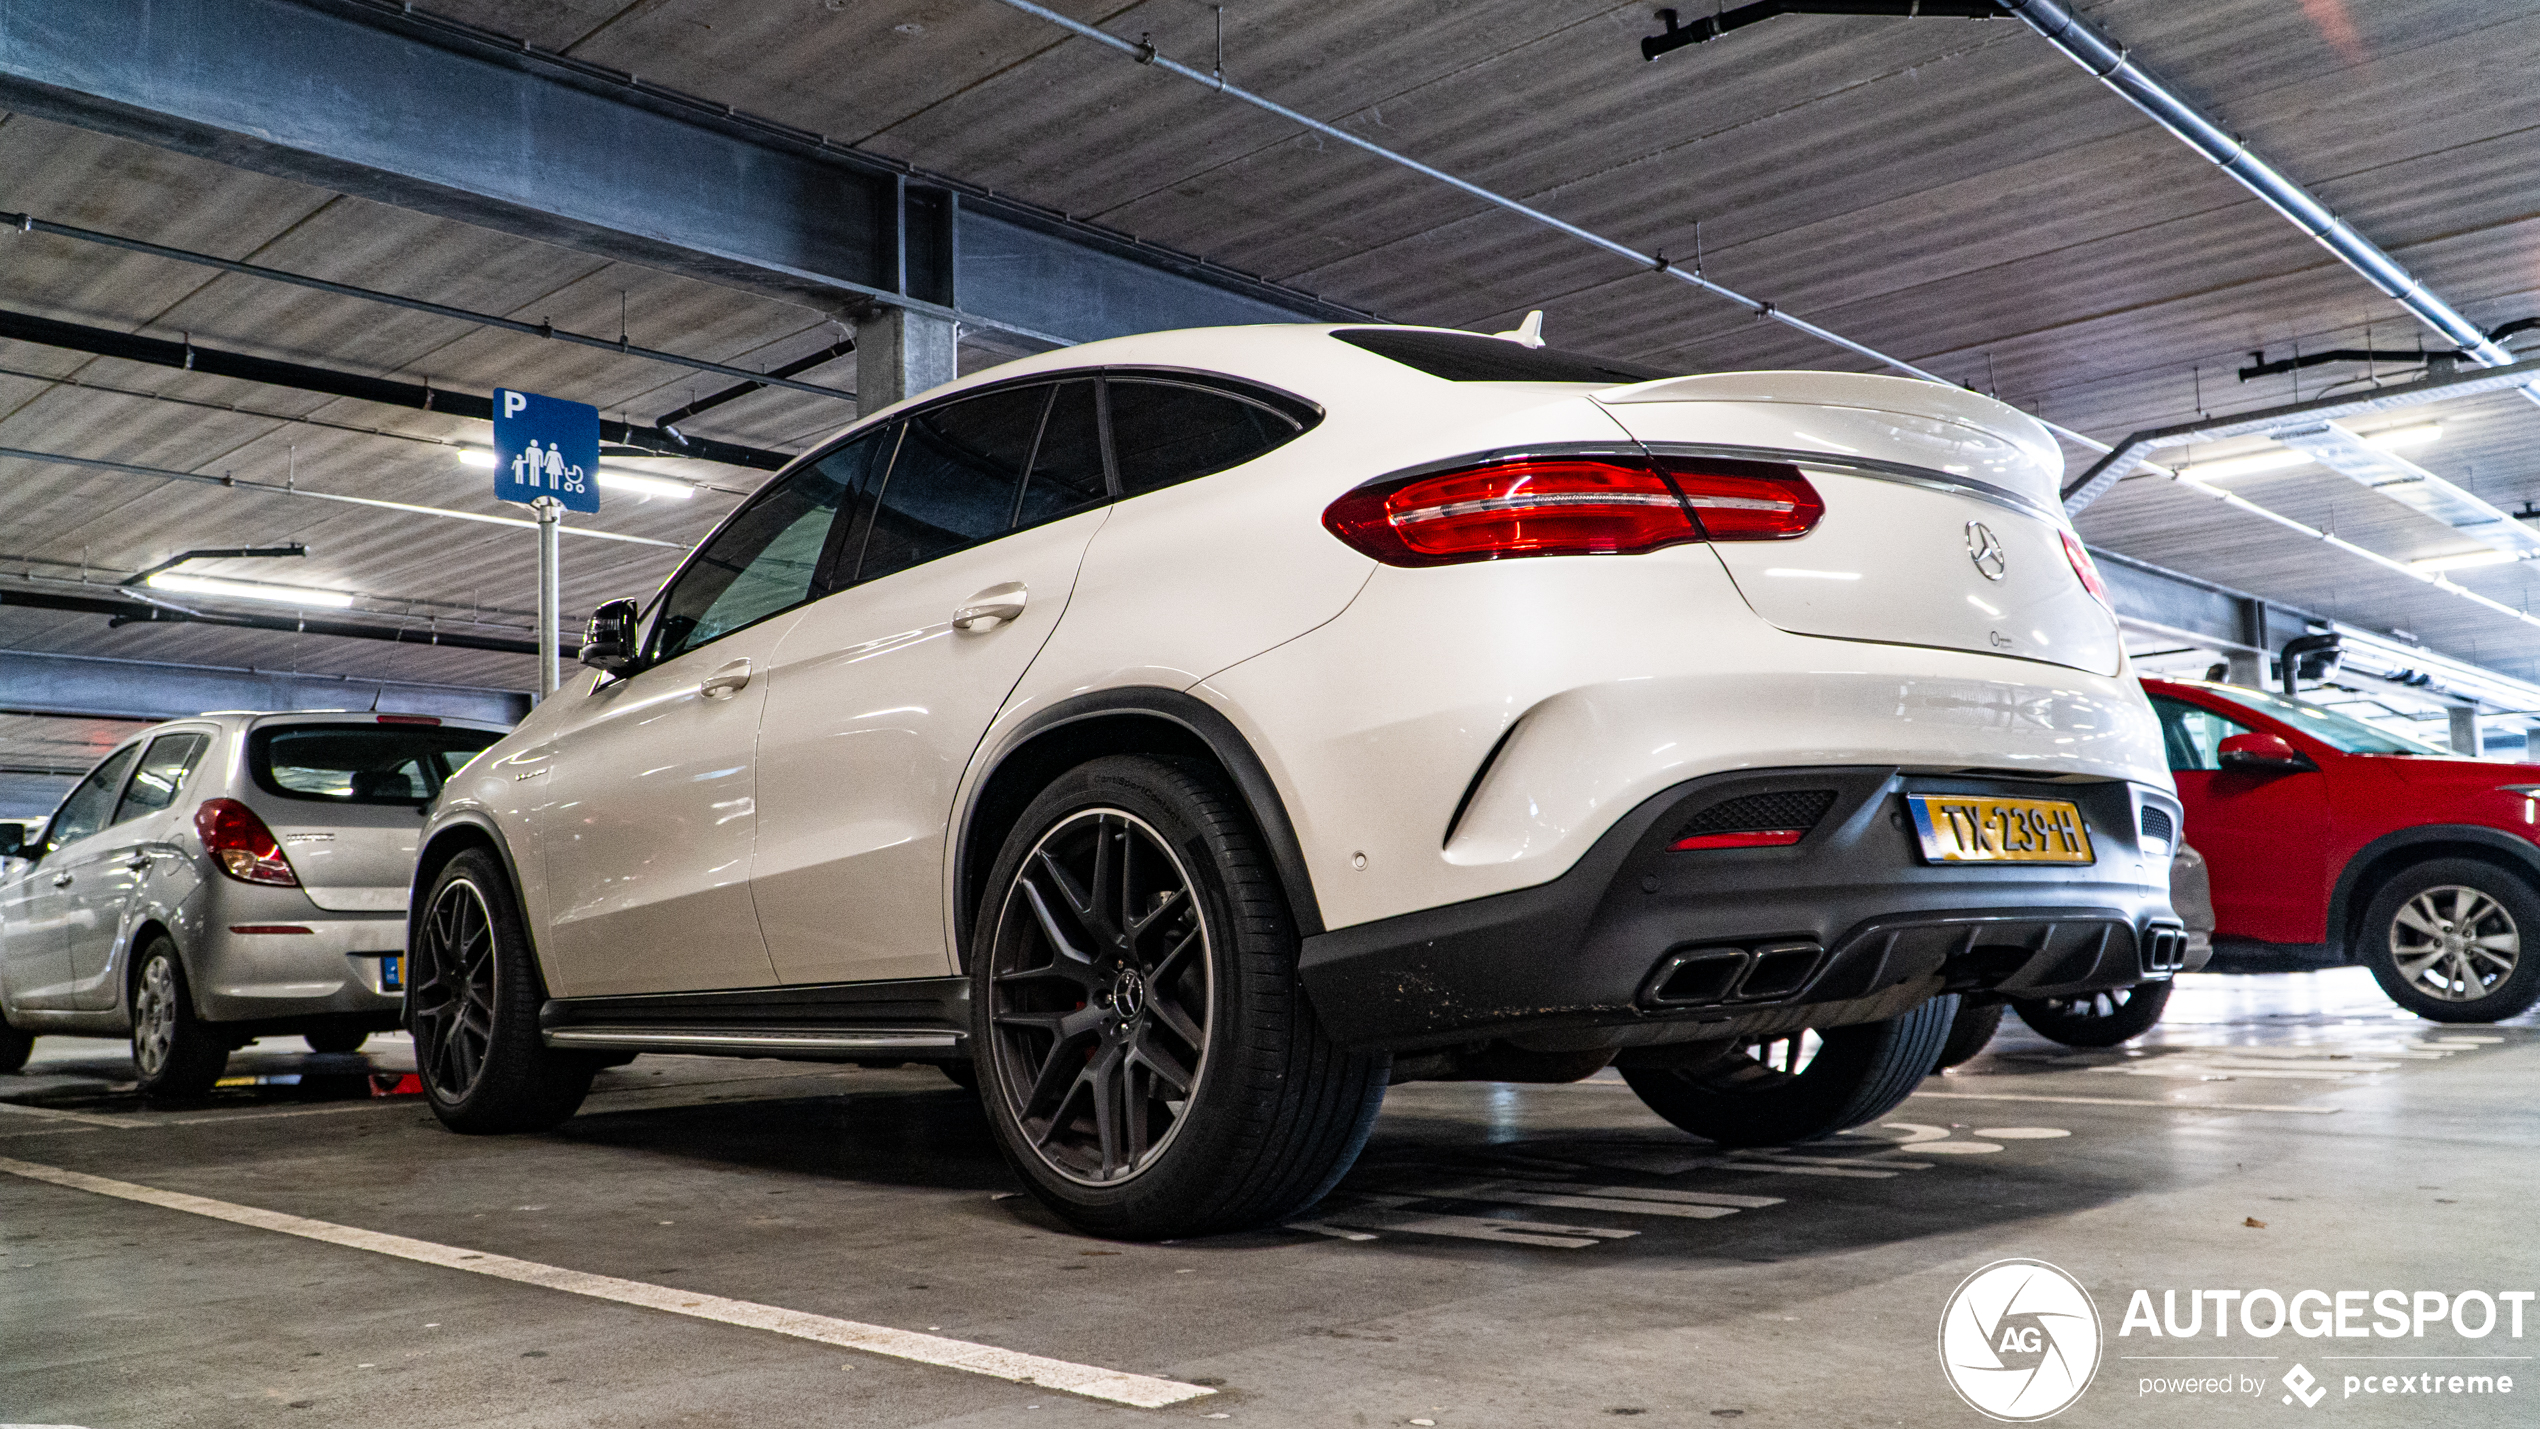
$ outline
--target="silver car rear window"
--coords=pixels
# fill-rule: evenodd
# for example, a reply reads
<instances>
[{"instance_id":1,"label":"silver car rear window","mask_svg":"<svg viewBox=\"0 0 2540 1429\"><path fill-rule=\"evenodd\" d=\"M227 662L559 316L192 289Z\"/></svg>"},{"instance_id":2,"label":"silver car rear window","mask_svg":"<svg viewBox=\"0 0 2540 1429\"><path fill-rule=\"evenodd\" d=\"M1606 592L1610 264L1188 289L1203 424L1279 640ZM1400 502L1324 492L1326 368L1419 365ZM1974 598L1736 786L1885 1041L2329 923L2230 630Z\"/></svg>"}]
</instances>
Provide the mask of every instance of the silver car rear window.
<instances>
[{"instance_id":1,"label":"silver car rear window","mask_svg":"<svg viewBox=\"0 0 2540 1429\"><path fill-rule=\"evenodd\" d=\"M345 804L422 805L437 795L443 783L477 753L500 738L499 732L452 727L361 725L293 725L256 730L249 738L248 767L258 788L277 796Z\"/></svg>"}]
</instances>

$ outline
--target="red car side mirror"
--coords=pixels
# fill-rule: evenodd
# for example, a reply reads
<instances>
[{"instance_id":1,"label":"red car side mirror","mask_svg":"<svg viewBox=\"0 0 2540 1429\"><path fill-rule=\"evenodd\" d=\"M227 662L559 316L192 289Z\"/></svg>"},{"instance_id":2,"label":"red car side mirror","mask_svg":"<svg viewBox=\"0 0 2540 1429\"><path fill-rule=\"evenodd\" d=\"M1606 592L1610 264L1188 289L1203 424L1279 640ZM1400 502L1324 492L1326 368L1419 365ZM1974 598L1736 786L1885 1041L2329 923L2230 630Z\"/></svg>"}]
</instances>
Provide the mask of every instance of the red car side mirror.
<instances>
[{"instance_id":1,"label":"red car side mirror","mask_svg":"<svg viewBox=\"0 0 2540 1429\"><path fill-rule=\"evenodd\" d=\"M2279 773L2313 769L2315 765L2280 736L2256 731L2226 737L2218 747L2218 761L2222 768L2229 771Z\"/></svg>"}]
</instances>

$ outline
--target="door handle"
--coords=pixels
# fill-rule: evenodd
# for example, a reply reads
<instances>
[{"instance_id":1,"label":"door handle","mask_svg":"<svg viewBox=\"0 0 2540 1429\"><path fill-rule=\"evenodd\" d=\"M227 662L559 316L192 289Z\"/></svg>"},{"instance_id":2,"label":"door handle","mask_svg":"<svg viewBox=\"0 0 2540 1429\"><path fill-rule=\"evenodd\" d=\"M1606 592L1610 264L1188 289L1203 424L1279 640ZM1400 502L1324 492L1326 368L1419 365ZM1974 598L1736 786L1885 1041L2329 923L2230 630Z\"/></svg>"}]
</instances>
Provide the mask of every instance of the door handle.
<instances>
[{"instance_id":1,"label":"door handle","mask_svg":"<svg viewBox=\"0 0 2540 1429\"><path fill-rule=\"evenodd\" d=\"M748 659L737 659L719 668L705 678L700 685L700 692L704 697L721 700L728 699L747 686L752 676L752 666Z\"/></svg>"},{"instance_id":2,"label":"door handle","mask_svg":"<svg viewBox=\"0 0 2540 1429\"><path fill-rule=\"evenodd\" d=\"M955 609L951 622L955 628L963 630L984 630L1019 619L1027 605L1027 589L1022 582L1008 582L981 590Z\"/></svg>"},{"instance_id":3,"label":"door handle","mask_svg":"<svg viewBox=\"0 0 2540 1429\"><path fill-rule=\"evenodd\" d=\"M57 888L67 886L74 881L74 875L67 871L55 873L50 879L51 885Z\"/></svg>"},{"instance_id":4,"label":"door handle","mask_svg":"<svg viewBox=\"0 0 2540 1429\"><path fill-rule=\"evenodd\" d=\"M153 861L152 857L146 853L132 855L124 860L122 866L127 869L136 871L150 867Z\"/></svg>"}]
</instances>

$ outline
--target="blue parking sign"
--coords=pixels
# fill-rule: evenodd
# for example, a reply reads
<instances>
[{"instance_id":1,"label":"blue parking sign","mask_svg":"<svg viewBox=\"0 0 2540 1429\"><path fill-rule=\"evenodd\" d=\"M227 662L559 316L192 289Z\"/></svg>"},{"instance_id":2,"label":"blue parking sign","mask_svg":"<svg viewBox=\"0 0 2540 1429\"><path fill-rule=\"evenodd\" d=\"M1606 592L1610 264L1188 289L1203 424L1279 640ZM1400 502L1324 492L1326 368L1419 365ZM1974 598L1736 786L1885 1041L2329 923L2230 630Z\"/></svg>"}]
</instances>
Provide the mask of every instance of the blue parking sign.
<instances>
[{"instance_id":1,"label":"blue parking sign","mask_svg":"<svg viewBox=\"0 0 2540 1429\"><path fill-rule=\"evenodd\" d=\"M595 514L600 507L596 476L599 442L599 417L595 406L506 389L496 389L494 395L495 495L503 501L526 503L550 496L572 511Z\"/></svg>"}]
</instances>

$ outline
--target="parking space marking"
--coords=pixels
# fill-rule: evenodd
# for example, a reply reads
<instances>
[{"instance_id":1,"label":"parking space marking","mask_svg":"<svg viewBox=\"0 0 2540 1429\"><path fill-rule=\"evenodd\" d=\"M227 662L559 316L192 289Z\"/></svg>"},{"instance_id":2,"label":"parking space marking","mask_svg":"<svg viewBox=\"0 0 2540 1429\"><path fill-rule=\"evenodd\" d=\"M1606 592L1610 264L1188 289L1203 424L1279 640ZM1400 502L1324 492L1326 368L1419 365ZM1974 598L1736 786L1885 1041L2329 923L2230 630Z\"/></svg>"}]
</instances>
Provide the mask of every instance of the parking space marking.
<instances>
[{"instance_id":1,"label":"parking space marking","mask_svg":"<svg viewBox=\"0 0 2540 1429\"><path fill-rule=\"evenodd\" d=\"M24 1116L119 1129L132 1129L138 1124L129 1120L32 1106L8 1102L0 1102L0 1111Z\"/></svg>"},{"instance_id":2,"label":"parking space marking","mask_svg":"<svg viewBox=\"0 0 2540 1429\"><path fill-rule=\"evenodd\" d=\"M1 1157L0 1170L23 1178L334 1245L613 1302L1057 1390L1132 1407L1159 1408L1215 1393L1207 1387L1042 1357L971 1342L840 1319L557 1267L300 1217Z\"/></svg>"},{"instance_id":3,"label":"parking space marking","mask_svg":"<svg viewBox=\"0 0 2540 1429\"><path fill-rule=\"evenodd\" d=\"M2338 1114L2340 1108L2271 1104L2252 1104L2031 1094L1942 1092L1916 1091L1910 1095L1915 1098L1981 1101L2148 1107L2179 1111L2227 1111L2330 1115Z\"/></svg>"}]
</instances>

